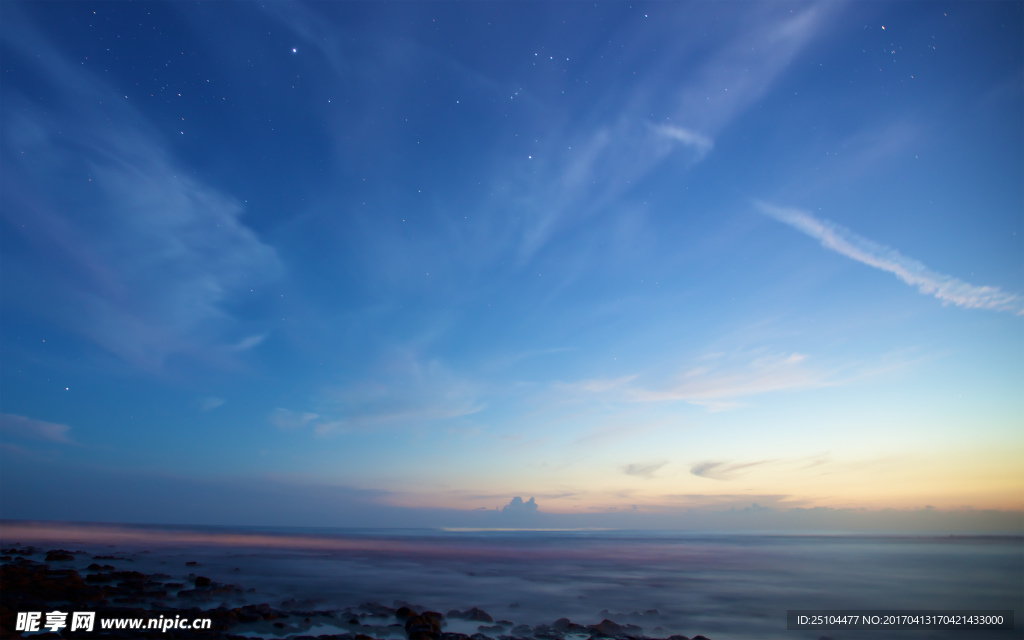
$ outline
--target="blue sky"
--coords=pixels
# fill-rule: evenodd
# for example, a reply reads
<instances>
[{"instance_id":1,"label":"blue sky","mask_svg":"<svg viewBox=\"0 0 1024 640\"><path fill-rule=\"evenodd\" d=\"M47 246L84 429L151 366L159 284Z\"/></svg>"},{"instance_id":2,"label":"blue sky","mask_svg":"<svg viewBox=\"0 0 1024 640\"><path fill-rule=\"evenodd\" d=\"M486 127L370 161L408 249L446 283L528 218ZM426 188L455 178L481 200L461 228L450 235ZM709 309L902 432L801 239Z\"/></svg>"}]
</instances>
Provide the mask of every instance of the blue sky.
<instances>
[{"instance_id":1,"label":"blue sky","mask_svg":"<svg viewBox=\"0 0 1024 640\"><path fill-rule=\"evenodd\" d=\"M536 498L527 516L567 526L688 526L757 504L784 524L806 510L914 516L923 510L1020 520L1024 359L1022 5L1018 3L109 3L5 3L3 19L0 394L4 518L268 524L473 525L522 509L513 497Z\"/></svg>"}]
</instances>

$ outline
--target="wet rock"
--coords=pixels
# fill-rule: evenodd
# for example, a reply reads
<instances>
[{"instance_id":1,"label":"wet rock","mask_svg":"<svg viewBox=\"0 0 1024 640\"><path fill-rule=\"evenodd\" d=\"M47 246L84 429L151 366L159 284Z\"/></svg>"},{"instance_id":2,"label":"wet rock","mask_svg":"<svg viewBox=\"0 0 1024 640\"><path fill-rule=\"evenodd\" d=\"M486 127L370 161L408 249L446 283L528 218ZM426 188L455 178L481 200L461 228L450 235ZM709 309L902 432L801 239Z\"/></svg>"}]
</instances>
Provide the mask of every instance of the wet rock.
<instances>
[{"instance_id":1,"label":"wet rock","mask_svg":"<svg viewBox=\"0 0 1024 640\"><path fill-rule=\"evenodd\" d=\"M485 635L482 633L475 633L470 636L471 640L494 640L489 636Z\"/></svg>"},{"instance_id":2,"label":"wet rock","mask_svg":"<svg viewBox=\"0 0 1024 640\"><path fill-rule=\"evenodd\" d=\"M513 635L520 636L528 636L532 634L532 629L529 625L521 624L516 626L511 630Z\"/></svg>"},{"instance_id":3,"label":"wet rock","mask_svg":"<svg viewBox=\"0 0 1024 640\"><path fill-rule=\"evenodd\" d=\"M188 561L184 564L187 566L198 566L198 562L194 561Z\"/></svg>"},{"instance_id":4,"label":"wet rock","mask_svg":"<svg viewBox=\"0 0 1024 640\"><path fill-rule=\"evenodd\" d=\"M57 550L52 550L47 553L45 560L46 562L67 561L72 561L75 559L73 554L68 551L59 549Z\"/></svg>"},{"instance_id":5,"label":"wet rock","mask_svg":"<svg viewBox=\"0 0 1024 640\"><path fill-rule=\"evenodd\" d=\"M590 625L586 628L590 630L592 638L618 638L637 637L641 635L642 629L635 625L620 625L610 620L606 619L596 625Z\"/></svg>"},{"instance_id":6,"label":"wet rock","mask_svg":"<svg viewBox=\"0 0 1024 640\"><path fill-rule=\"evenodd\" d=\"M563 634L590 634L590 630L585 626L572 622L567 618L561 618L555 622L552 626L557 629L563 632Z\"/></svg>"},{"instance_id":7,"label":"wet rock","mask_svg":"<svg viewBox=\"0 0 1024 640\"><path fill-rule=\"evenodd\" d=\"M440 640L469 640L469 636L465 634L460 633L448 632L443 632L440 636Z\"/></svg>"},{"instance_id":8,"label":"wet rock","mask_svg":"<svg viewBox=\"0 0 1024 640\"><path fill-rule=\"evenodd\" d=\"M441 613L430 611L426 611L420 614L410 617L405 621L405 630L410 640L437 640L440 636L443 617Z\"/></svg>"},{"instance_id":9,"label":"wet rock","mask_svg":"<svg viewBox=\"0 0 1024 640\"><path fill-rule=\"evenodd\" d=\"M212 583L211 579L201 576L197 576L194 581L195 587L198 588L209 587Z\"/></svg>"},{"instance_id":10,"label":"wet rock","mask_svg":"<svg viewBox=\"0 0 1024 640\"><path fill-rule=\"evenodd\" d=\"M402 606L395 611L395 617L399 620L404 621L408 619L417 615L414 610L407 606Z\"/></svg>"},{"instance_id":11,"label":"wet rock","mask_svg":"<svg viewBox=\"0 0 1024 640\"><path fill-rule=\"evenodd\" d=\"M679 635L672 635L666 640L691 640L691 639L685 636Z\"/></svg>"},{"instance_id":12,"label":"wet rock","mask_svg":"<svg viewBox=\"0 0 1024 640\"><path fill-rule=\"evenodd\" d=\"M482 625L478 627L478 630L483 633L499 633L504 631L506 627L497 623L496 625Z\"/></svg>"},{"instance_id":13,"label":"wet rock","mask_svg":"<svg viewBox=\"0 0 1024 640\"><path fill-rule=\"evenodd\" d=\"M12 547L0 549L0 553L13 556L31 556L40 551L38 548L30 546L26 546L24 547Z\"/></svg>"},{"instance_id":14,"label":"wet rock","mask_svg":"<svg viewBox=\"0 0 1024 640\"><path fill-rule=\"evenodd\" d=\"M543 624L533 628L533 636L540 640L560 640L565 635L562 629Z\"/></svg>"},{"instance_id":15,"label":"wet rock","mask_svg":"<svg viewBox=\"0 0 1024 640\"><path fill-rule=\"evenodd\" d=\"M488 613L475 607L463 612L461 617L466 620L470 621L491 623L494 619Z\"/></svg>"},{"instance_id":16,"label":"wet rock","mask_svg":"<svg viewBox=\"0 0 1024 640\"><path fill-rule=\"evenodd\" d=\"M390 607L374 602L368 602L360 605L358 608L371 616L382 617L392 617L396 612L396 610Z\"/></svg>"},{"instance_id":17,"label":"wet rock","mask_svg":"<svg viewBox=\"0 0 1024 640\"><path fill-rule=\"evenodd\" d=\"M111 565L100 565L96 563L91 563L87 568L87 570L94 571L114 571L115 567Z\"/></svg>"},{"instance_id":18,"label":"wet rock","mask_svg":"<svg viewBox=\"0 0 1024 640\"><path fill-rule=\"evenodd\" d=\"M97 587L86 584L76 570L51 570L47 565L26 560L20 563L17 562L0 566L0 582L3 586L5 604L10 604L15 610L47 610L48 603L59 602L81 603L100 602L104 599L102 591Z\"/></svg>"}]
</instances>

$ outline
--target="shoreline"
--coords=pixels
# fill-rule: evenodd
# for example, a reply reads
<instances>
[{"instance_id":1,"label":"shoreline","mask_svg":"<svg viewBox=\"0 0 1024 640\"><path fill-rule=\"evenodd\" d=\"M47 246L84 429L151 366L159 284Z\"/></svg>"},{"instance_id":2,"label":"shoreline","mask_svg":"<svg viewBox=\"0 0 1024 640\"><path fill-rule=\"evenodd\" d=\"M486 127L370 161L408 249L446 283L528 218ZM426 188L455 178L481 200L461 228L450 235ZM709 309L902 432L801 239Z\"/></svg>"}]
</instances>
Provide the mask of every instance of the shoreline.
<instances>
[{"instance_id":1,"label":"shoreline","mask_svg":"<svg viewBox=\"0 0 1024 640\"><path fill-rule=\"evenodd\" d=\"M572 640L710 640L702 635L690 637L680 635L648 636L635 624L619 624L608 618L586 626L565 618L534 626L494 619L489 613L474 606L464 610L450 609L443 613L398 600L391 607L373 601L339 609L302 608L303 602L291 600L274 609L269 603L248 603L255 589L214 581L193 571L183 579L164 573L142 573L129 567L135 561L117 553L103 554L74 550L11 546L0 549L0 587L4 590L0 609L0 640L11 638L134 638L145 637L244 640L292 638L298 640ZM94 613L98 621L94 631L71 631L67 624L56 633L45 630L46 612L67 610ZM151 629L145 621L140 629L101 628L106 620L157 620L168 625L172 620L209 620L209 629ZM19 629L18 613L41 612L39 633ZM82 570L60 567L87 557L93 562ZM186 569L199 569L197 561L186 562Z\"/></svg>"}]
</instances>

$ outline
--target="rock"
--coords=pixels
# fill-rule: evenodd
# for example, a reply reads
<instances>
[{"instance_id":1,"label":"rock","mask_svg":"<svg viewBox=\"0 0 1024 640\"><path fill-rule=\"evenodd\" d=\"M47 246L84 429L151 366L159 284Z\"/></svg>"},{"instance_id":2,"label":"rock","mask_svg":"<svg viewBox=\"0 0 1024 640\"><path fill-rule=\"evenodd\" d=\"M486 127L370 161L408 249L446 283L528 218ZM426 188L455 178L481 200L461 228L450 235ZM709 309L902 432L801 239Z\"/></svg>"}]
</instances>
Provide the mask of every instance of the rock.
<instances>
[{"instance_id":1,"label":"rock","mask_svg":"<svg viewBox=\"0 0 1024 640\"><path fill-rule=\"evenodd\" d=\"M555 622L552 626L566 634L590 634L590 630L585 626L572 622L566 618L561 618Z\"/></svg>"},{"instance_id":2,"label":"rock","mask_svg":"<svg viewBox=\"0 0 1024 640\"><path fill-rule=\"evenodd\" d=\"M197 576L194 581L196 588L209 587L212 582L209 578L201 576Z\"/></svg>"},{"instance_id":3,"label":"rock","mask_svg":"<svg viewBox=\"0 0 1024 640\"><path fill-rule=\"evenodd\" d=\"M100 565L96 563L91 563L87 568L87 570L94 571L114 571L116 567L109 565Z\"/></svg>"},{"instance_id":4,"label":"rock","mask_svg":"<svg viewBox=\"0 0 1024 640\"><path fill-rule=\"evenodd\" d=\"M552 626L541 624L533 629L532 635L539 640L561 640L564 635L563 631Z\"/></svg>"},{"instance_id":5,"label":"rock","mask_svg":"<svg viewBox=\"0 0 1024 640\"><path fill-rule=\"evenodd\" d=\"M498 624L494 625L482 625L478 627L478 631L485 633L493 632L494 633L499 633L505 631L505 626Z\"/></svg>"},{"instance_id":6,"label":"rock","mask_svg":"<svg viewBox=\"0 0 1024 640\"><path fill-rule=\"evenodd\" d=\"M672 635L666 640L691 640L685 636L679 635Z\"/></svg>"},{"instance_id":7,"label":"rock","mask_svg":"<svg viewBox=\"0 0 1024 640\"><path fill-rule=\"evenodd\" d=\"M405 621L405 630L410 640L436 640L440 636L443 617L439 612L427 611L421 614L410 617Z\"/></svg>"},{"instance_id":8,"label":"rock","mask_svg":"<svg viewBox=\"0 0 1024 640\"><path fill-rule=\"evenodd\" d=\"M372 616L381 617L389 617L395 614L397 610L375 602L362 603L358 608Z\"/></svg>"},{"instance_id":9,"label":"rock","mask_svg":"<svg viewBox=\"0 0 1024 640\"><path fill-rule=\"evenodd\" d=\"M514 627L511 631L515 636L530 636L532 633L532 629L529 625L521 624Z\"/></svg>"},{"instance_id":10,"label":"rock","mask_svg":"<svg viewBox=\"0 0 1024 640\"><path fill-rule=\"evenodd\" d=\"M469 640L469 636L465 634L452 632L444 632L440 634L440 640Z\"/></svg>"},{"instance_id":11,"label":"rock","mask_svg":"<svg viewBox=\"0 0 1024 640\"><path fill-rule=\"evenodd\" d=\"M642 629L635 625L628 625L622 626L610 620L606 619L596 625L590 625L586 628L590 630L592 638L614 638L637 637L642 633Z\"/></svg>"},{"instance_id":12,"label":"rock","mask_svg":"<svg viewBox=\"0 0 1024 640\"><path fill-rule=\"evenodd\" d=\"M67 561L72 561L75 559L73 553L63 550L52 550L47 553L45 560L46 562Z\"/></svg>"},{"instance_id":13,"label":"rock","mask_svg":"<svg viewBox=\"0 0 1024 640\"><path fill-rule=\"evenodd\" d=\"M188 561L184 564L187 566L198 566L198 562L194 561Z\"/></svg>"},{"instance_id":14,"label":"rock","mask_svg":"<svg viewBox=\"0 0 1024 640\"><path fill-rule=\"evenodd\" d=\"M469 621L481 622L485 622L489 623L493 622L493 618L487 613L475 607L474 607L469 610L462 612L460 617Z\"/></svg>"},{"instance_id":15,"label":"rock","mask_svg":"<svg viewBox=\"0 0 1024 640\"><path fill-rule=\"evenodd\" d=\"M407 606L402 606L396 610L395 615L398 620L404 621L408 619L417 615L416 612Z\"/></svg>"},{"instance_id":16,"label":"rock","mask_svg":"<svg viewBox=\"0 0 1024 640\"><path fill-rule=\"evenodd\" d=\"M493 640L492 638L488 636L481 633L475 633L470 636L471 640Z\"/></svg>"}]
</instances>

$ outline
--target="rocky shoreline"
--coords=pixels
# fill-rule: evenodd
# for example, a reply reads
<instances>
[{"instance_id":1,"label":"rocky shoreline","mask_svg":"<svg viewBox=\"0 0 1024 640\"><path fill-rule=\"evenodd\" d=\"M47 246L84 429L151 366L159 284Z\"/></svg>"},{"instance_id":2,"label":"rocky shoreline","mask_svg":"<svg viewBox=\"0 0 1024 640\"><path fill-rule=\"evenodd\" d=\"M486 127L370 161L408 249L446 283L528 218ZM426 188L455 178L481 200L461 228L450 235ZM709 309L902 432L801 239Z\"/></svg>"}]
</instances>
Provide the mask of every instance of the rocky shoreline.
<instances>
[{"instance_id":1,"label":"rocky shoreline","mask_svg":"<svg viewBox=\"0 0 1024 640\"><path fill-rule=\"evenodd\" d=\"M373 601L349 608L324 610L308 607L292 599L275 608L266 603L229 606L227 601L242 601L254 591L190 573L184 581L162 573L147 574L122 567L131 560L115 555L91 555L92 562L81 571L58 566L91 554L60 549L46 551L29 546L0 549L0 640L31 637L35 640L55 640L61 638L132 638L256 640L260 638L312 640L709 640L703 636L672 635L663 639L646 636L640 626L606 620L585 626L563 617L549 624L532 626L494 619L486 612L475 607L442 613L397 600L391 607ZM17 629L17 613L59 610L95 612L97 619L210 619L210 629L103 629L98 625L91 631L71 630L66 626L58 631L27 632ZM453 626L473 633L453 632ZM186 562L187 568L198 567L196 562Z\"/></svg>"}]
</instances>

